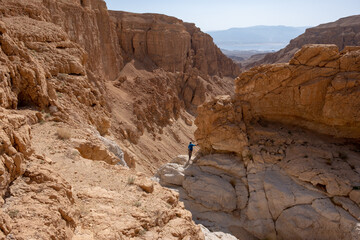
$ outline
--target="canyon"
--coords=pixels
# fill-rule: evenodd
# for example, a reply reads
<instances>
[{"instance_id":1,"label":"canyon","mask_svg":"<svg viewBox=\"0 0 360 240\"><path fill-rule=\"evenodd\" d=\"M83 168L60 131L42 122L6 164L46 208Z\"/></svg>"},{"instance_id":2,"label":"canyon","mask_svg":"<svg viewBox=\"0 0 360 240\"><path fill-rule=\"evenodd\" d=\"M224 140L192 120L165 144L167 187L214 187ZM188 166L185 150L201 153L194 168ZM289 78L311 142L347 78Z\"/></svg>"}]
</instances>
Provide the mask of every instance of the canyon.
<instances>
[{"instance_id":1,"label":"canyon","mask_svg":"<svg viewBox=\"0 0 360 240\"><path fill-rule=\"evenodd\" d=\"M288 63L261 65L241 74L239 67L224 55L208 35L191 23L160 14L139 14L108 10L103 0L0 0L0 137L1 141L0 170L0 239L72 239L76 240L129 239L353 239L359 238L360 186L359 124L360 48L347 46L339 49L334 45L302 45ZM196 141L200 149L190 165L186 164L187 157L172 158L185 152L188 141Z\"/></svg>"}]
</instances>

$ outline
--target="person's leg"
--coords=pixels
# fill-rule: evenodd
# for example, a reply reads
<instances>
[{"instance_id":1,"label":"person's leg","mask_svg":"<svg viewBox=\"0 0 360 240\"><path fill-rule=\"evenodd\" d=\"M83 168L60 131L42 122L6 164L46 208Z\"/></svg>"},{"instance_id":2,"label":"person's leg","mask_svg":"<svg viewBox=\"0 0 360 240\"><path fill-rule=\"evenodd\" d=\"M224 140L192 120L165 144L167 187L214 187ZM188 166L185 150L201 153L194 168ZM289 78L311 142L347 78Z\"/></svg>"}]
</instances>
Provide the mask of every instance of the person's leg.
<instances>
[{"instance_id":1,"label":"person's leg","mask_svg":"<svg viewBox=\"0 0 360 240\"><path fill-rule=\"evenodd\" d=\"M185 163L184 167L187 167L190 163L192 153L193 152L189 150L188 152L189 158L187 162Z\"/></svg>"}]
</instances>

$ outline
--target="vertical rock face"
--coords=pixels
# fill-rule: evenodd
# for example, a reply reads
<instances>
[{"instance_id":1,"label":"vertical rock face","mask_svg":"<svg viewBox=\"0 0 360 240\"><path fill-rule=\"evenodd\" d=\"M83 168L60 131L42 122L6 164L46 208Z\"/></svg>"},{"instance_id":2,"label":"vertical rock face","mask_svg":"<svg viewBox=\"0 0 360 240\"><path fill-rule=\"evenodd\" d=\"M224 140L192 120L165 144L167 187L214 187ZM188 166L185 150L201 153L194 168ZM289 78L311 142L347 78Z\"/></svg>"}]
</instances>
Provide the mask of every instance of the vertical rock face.
<instances>
[{"instance_id":1,"label":"vertical rock face","mask_svg":"<svg viewBox=\"0 0 360 240\"><path fill-rule=\"evenodd\" d=\"M70 39L82 46L87 53L87 61L86 65L88 70L99 77L102 77L109 80L113 80L118 76L120 69L124 66L115 30L110 20L110 17L104 0L64 1L44 0L44 6L46 7L52 22L62 27L68 35Z\"/></svg>"},{"instance_id":2,"label":"vertical rock face","mask_svg":"<svg viewBox=\"0 0 360 240\"><path fill-rule=\"evenodd\" d=\"M86 62L89 55L78 44L71 40L63 28L51 22L50 15L54 18L55 14L50 14L49 9L34 1L21 2L17 1L4 1L0 8L2 15L0 22L0 41L1 45L0 56L1 67L0 72L1 85L0 94L0 103L2 107L9 108L37 107L48 112L52 109L52 115L59 120L66 121L81 116L100 129L107 116L104 98L100 93L103 89L100 84L92 84L90 80L94 76L88 69ZM48 2L45 3L59 7L82 8L82 6L65 2ZM72 106L76 106L76 111L68 110ZM99 69L99 75L105 76Z\"/></svg>"},{"instance_id":3,"label":"vertical rock face","mask_svg":"<svg viewBox=\"0 0 360 240\"><path fill-rule=\"evenodd\" d=\"M135 58L149 65L154 65L170 72L187 72L189 68L196 67L202 74L234 76L240 71L231 60L224 56L221 52L215 45L209 35L202 32L193 24L185 23L180 20L175 18L157 14L138 14L123 12L109 11L115 22L120 44L128 59Z\"/></svg>"}]
</instances>

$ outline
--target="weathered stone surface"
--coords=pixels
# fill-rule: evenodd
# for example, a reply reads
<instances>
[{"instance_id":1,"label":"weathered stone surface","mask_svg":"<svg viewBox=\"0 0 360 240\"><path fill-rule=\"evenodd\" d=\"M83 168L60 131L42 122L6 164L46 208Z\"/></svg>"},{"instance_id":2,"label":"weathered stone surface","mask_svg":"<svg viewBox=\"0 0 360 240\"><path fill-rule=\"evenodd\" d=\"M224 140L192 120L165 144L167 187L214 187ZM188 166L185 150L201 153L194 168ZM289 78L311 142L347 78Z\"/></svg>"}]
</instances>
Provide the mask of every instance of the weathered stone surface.
<instances>
[{"instance_id":1,"label":"weathered stone surface","mask_svg":"<svg viewBox=\"0 0 360 240\"><path fill-rule=\"evenodd\" d=\"M205 206L210 209L215 210L221 210L226 212L230 212L236 209L236 195L234 187L228 182L217 176L203 173L205 174L193 176L191 175L186 177L183 183L183 188L188 192L189 196L199 203Z\"/></svg>"},{"instance_id":2,"label":"weathered stone surface","mask_svg":"<svg viewBox=\"0 0 360 240\"><path fill-rule=\"evenodd\" d=\"M350 52L357 54L357 48L352 48L341 53L333 46L309 45L297 53L291 64L281 64L258 67L242 74L237 80L237 95L233 98L221 96L207 102L199 108L199 115L195 122L198 127L196 134L196 140L200 145L203 156L185 171L185 179L192 179L191 184L183 185L185 191L179 191L181 197L193 212L195 219L207 226L215 225L230 232L237 237L241 234L234 229L241 229L254 237L261 239L310 239L339 239L343 238L356 239L360 236L356 229L359 207L356 186L360 186L359 179L360 156L357 149L358 127L356 101L350 90L340 90L348 86L356 92L358 86L351 81L351 85L344 84L340 77L348 74L357 79L358 73L346 72L346 67L340 67L341 59ZM197 184L195 180L209 175L214 179L220 179L225 187L228 183L235 188L236 208L230 212L213 208L199 200L201 196L193 197L186 188ZM354 115L348 117L348 123L342 122L346 116L334 118L332 110L325 113L332 115L331 120L337 123L336 130L331 130L333 123L326 123L322 115L331 97L341 95L347 104L349 100L354 104L351 110ZM315 132L325 132L336 137L355 137L353 141L336 138L320 136ZM241 129L241 138L232 131L223 131L227 128ZM232 218L237 227L230 228L227 219ZM306 127L314 131L305 130L302 120L308 116ZM305 95L299 97L295 91L303 89ZM229 152L236 153L240 160L240 164ZM224 144L224 132L228 137L226 141L234 144ZM356 57L351 59L355 59L349 66L356 66ZM212 189L204 184L202 188ZM333 85L338 90L330 90ZM233 191L228 189L228 195ZM322 101L323 105L317 106Z\"/></svg>"},{"instance_id":3,"label":"weathered stone surface","mask_svg":"<svg viewBox=\"0 0 360 240\"><path fill-rule=\"evenodd\" d=\"M242 121L241 108L242 107L236 108L230 96L219 96L203 105L198 108L198 116L196 119L195 123L198 127L195 133L195 136L201 148L204 153L211 153L211 151L223 151L241 153L247 144L247 140L245 132L245 126Z\"/></svg>"},{"instance_id":4,"label":"weathered stone surface","mask_svg":"<svg viewBox=\"0 0 360 240\"><path fill-rule=\"evenodd\" d=\"M178 156L177 156L170 161L171 163L175 163L181 165L185 165L189 158L187 155L180 155Z\"/></svg>"},{"instance_id":5,"label":"weathered stone surface","mask_svg":"<svg viewBox=\"0 0 360 240\"><path fill-rule=\"evenodd\" d=\"M357 239L352 236L356 223L356 220L347 213L345 216L340 214L338 210L328 200L324 201L320 200L314 205L301 205L285 210L276 222L277 231L282 240L290 238L295 239L305 239L309 238L320 239L324 238L329 239ZM352 222L350 226L339 224L342 218ZM334 218L329 218L330 217L336 217Z\"/></svg>"},{"instance_id":6,"label":"weathered stone surface","mask_svg":"<svg viewBox=\"0 0 360 240\"><path fill-rule=\"evenodd\" d=\"M160 168L155 175L156 176L160 178L160 182L164 184L182 185L185 178L184 173L184 169L182 165L181 166L177 164L173 163L168 163Z\"/></svg>"},{"instance_id":7,"label":"weathered stone surface","mask_svg":"<svg viewBox=\"0 0 360 240\"><path fill-rule=\"evenodd\" d=\"M83 158L87 158L88 159L102 161L106 162L110 164L116 164L120 162L120 160L115 154L111 152L102 144L98 142L99 143L89 142L80 142L76 148L80 153Z\"/></svg>"},{"instance_id":8,"label":"weathered stone surface","mask_svg":"<svg viewBox=\"0 0 360 240\"><path fill-rule=\"evenodd\" d=\"M209 35L202 32L193 24L183 22L176 18L158 14L140 14L110 11L113 20L117 25L117 33L120 40L120 44L129 59L133 57L143 62L152 61L155 65L168 71L174 72L178 71L183 72L189 67L195 67L203 73L211 75L229 75L233 76L237 74L239 70L235 64L221 53L221 52L215 45Z\"/></svg>"},{"instance_id":9,"label":"weathered stone surface","mask_svg":"<svg viewBox=\"0 0 360 240\"><path fill-rule=\"evenodd\" d=\"M248 119L259 118L306 127L314 131L339 137L360 138L358 99L357 95L360 84L360 73L353 66L357 66L357 57L360 53L356 48L339 53L334 45L307 45L297 52L289 64L264 65L253 69L240 75L236 80L236 100L245 102L249 107L249 112L244 112L244 118Z\"/></svg>"},{"instance_id":10,"label":"weathered stone surface","mask_svg":"<svg viewBox=\"0 0 360 240\"><path fill-rule=\"evenodd\" d=\"M225 158L223 154L211 154L213 155L209 155L202 157L196 161L197 165L202 166L210 166L214 168L218 169L222 172L228 173L232 175L236 176L239 178L246 176L246 170L244 166L244 163L242 162L240 157L232 156L226 156Z\"/></svg>"},{"instance_id":11,"label":"weathered stone surface","mask_svg":"<svg viewBox=\"0 0 360 240\"><path fill-rule=\"evenodd\" d=\"M240 239L260 238L277 239L287 239L294 234L294 239L306 239L313 234L319 238L328 238L347 237L351 239L357 239L356 227L357 215L360 209L349 197L329 197L331 193L326 193L327 188L322 189L317 183L313 183L295 174L295 170L300 173L309 167L314 172L321 171L325 174L334 170L338 172L338 176L334 182L345 182L353 177L348 163L341 163L336 160L339 156L339 149L318 140L321 147L315 147L296 145L298 141L302 143L309 141L305 136L293 133L292 139L283 151L289 150L289 157L280 157L280 161L276 160L268 164L263 161L254 161L261 158L263 152L269 152L281 142L287 142L281 138L287 130L270 129L276 133L268 136L264 129L255 131L266 135L248 135L251 144L262 142L262 138L267 138L271 136L271 141L261 147L261 152L257 152L252 148L250 148L253 159L246 164L242 165L237 158L226 154L205 155L201 157L184 171L185 177L182 188L176 187L181 199L187 208L192 211L194 219L216 231L212 226L217 226L217 230L229 232ZM235 206L232 210L217 206L223 201L230 201L230 197ZM360 164L359 155L351 155L352 165L356 166ZM319 228L336 229L336 234L332 237L333 231L318 231ZM293 170L289 172L288 165L294 165ZM354 176L353 184L357 184L356 176ZM342 175L340 171L346 171L347 175ZM303 161L293 162L299 158ZM304 154L308 154L307 158L303 158ZM331 161L331 167L327 164ZM316 139L311 139L316 143Z\"/></svg>"},{"instance_id":12,"label":"weathered stone surface","mask_svg":"<svg viewBox=\"0 0 360 240\"><path fill-rule=\"evenodd\" d=\"M225 233L221 232L210 232L209 229L206 228L202 225L200 225L201 229L205 236L205 240L236 240L238 239L230 234Z\"/></svg>"},{"instance_id":13,"label":"weathered stone surface","mask_svg":"<svg viewBox=\"0 0 360 240\"><path fill-rule=\"evenodd\" d=\"M59 121L68 121L73 118L80 117L85 117L89 123L98 126L100 131L105 125L101 120L106 113L104 97L100 96L101 84L96 88L89 82L93 75L89 68L98 69L99 63L94 64L93 59L97 59L96 51L92 51L92 63L87 65L88 53L74 41L81 39L80 26L64 27L73 21L65 21L65 10L80 12L87 12L80 4L70 4L63 1L45 1L42 5L35 1L22 2L13 0L14 1L5 1L0 5L0 10L4 16L1 20L3 32L0 37L1 46L0 53L2 66L0 70L1 87L0 94L0 106L7 108L23 108L36 107L51 114L53 119ZM71 105L76 106L77 112L69 111ZM105 73L101 70L99 74L105 77ZM91 41L90 45L99 43L96 41ZM94 14L89 11L87 16ZM95 36L88 33L87 36Z\"/></svg>"},{"instance_id":14,"label":"weathered stone surface","mask_svg":"<svg viewBox=\"0 0 360 240\"><path fill-rule=\"evenodd\" d=\"M269 209L273 218L277 219L283 211L289 207L296 205L310 204L316 199L325 197L325 195L311 191L299 185L290 178L279 171L268 171L265 173L264 186L266 193Z\"/></svg>"},{"instance_id":15,"label":"weathered stone surface","mask_svg":"<svg viewBox=\"0 0 360 240\"><path fill-rule=\"evenodd\" d=\"M151 180L147 178L138 178L135 182L136 186L137 185L143 190L148 193L152 193L154 190L154 182Z\"/></svg>"},{"instance_id":16,"label":"weathered stone surface","mask_svg":"<svg viewBox=\"0 0 360 240\"><path fill-rule=\"evenodd\" d=\"M30 157L33 152L31 145L31 137L30 128L26 120L27 120L26 116L22 115L16 115L10 114L5 110L1 109L0 116L0 121L1 125L0 132L0 137L1 143L0 150L1 154L0 159L1 159L0 166L0 193L3 197L8 188L10 183L20 176L25 172L25 160Z\"/></svg>"}]
</instances>

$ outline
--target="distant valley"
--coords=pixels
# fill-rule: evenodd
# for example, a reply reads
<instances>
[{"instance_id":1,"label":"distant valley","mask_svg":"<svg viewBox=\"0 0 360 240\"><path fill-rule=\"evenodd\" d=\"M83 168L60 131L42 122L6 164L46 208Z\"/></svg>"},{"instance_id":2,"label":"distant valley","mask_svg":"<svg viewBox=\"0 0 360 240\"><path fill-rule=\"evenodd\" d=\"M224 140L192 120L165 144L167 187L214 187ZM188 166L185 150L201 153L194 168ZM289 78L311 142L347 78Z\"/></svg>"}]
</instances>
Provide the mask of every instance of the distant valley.
<instances>
[{"instance_id":1,"label":"distant valley","mask_svg":"<svg viewBox=\"0 0 360 240\"><path fill-rule=\"evenodd\" d=\"M296 37L305 32L307 27L272 26L255 26L253 27L237 28L233 28L226 30L215 31L211 31L207 32L212 37L219 48L229 50L237 50L244 51L253 50L263 52L267 52L276 51L284 47L288 44L290 40Z\"/></svg>"}]
</instances>

